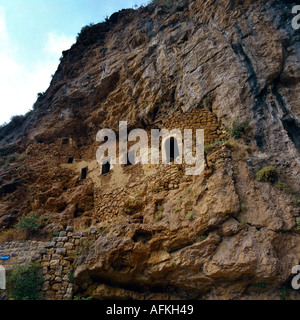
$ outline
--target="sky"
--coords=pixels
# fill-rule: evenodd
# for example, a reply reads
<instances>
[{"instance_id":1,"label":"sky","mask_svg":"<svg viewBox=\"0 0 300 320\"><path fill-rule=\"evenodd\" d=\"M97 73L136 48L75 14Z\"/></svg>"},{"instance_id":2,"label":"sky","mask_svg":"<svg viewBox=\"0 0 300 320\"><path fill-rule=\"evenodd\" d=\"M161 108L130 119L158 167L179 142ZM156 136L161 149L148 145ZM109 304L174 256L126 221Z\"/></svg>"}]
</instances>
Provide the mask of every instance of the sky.
<instances>
[{"instance_id":1,"label":"sky","mask_svg":"<svg viewBox=\"0 0 300 320\"><path fill-rule=\"evenodd\" d=\"M77 35L83 26L104 21L105 17L124 8L132 8L136 5L147 4L148 0L111 0L107 1L101 0L0 0L0 125L10 121L11 116L24 114L30 110L37 98L37 93L46 91L49 86L51 79L57 68L63 51L69 49L75 41Z\"/></svg>"}]
</instances>

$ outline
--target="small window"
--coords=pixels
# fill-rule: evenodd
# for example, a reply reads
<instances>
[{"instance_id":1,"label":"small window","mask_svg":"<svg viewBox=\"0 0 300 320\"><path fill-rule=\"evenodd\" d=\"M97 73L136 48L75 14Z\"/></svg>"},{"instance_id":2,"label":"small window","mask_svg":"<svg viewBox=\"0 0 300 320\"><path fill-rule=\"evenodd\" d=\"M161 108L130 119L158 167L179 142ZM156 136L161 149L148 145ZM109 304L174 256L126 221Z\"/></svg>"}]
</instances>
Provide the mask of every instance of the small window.
<instances>
[{"instance_id":1,"label":"small window","mask_svg":"<svg viewBox=\"0 0 300 320\"><path fill-rule=\"evenodd\" d=\"M81 171L81 178L80 176L81 180L85 180L87 177L88 168L86 167L87 168L83 168Z\"/></svg>"},{"instance_id":2,"label":"small window","mask_svg":"<svg viewBox=\"0 0 300 320\"><path fill-rule=\"evenodd\" d=\"M108 162L104 164L103 163L102 168L101 175L103 176L109 174L110 172L111 167L109 162Z\"/></svg>"},{"instance_id":3,"label":"small window","mask_svg":"<svg viewBox=\"0 0 300 320\"><path fill-rule=\"evenodd\" d=\"M69 138L63 138L61 142L61 145L69 145Z\"/></svg>"},{"instance_id":4,"label":"small window","mask_svg":"<svg viewBox=\"0 0 300 320\"><path fill-rule=\"evenodd\" d=\"M135 164L135 153L136 152L132 151L128 153L127 156L127 162L126 167L130 166L134 164ZM132 158L132 161L130 161L130 158Z\"/></svg>"},{"instance_id":5,"label":"small window","mask_svg":"<svg viewBox=\"0 0 300 320\"><path fill-rule=\"evenodd\" d=\"M74 158L73 157L69 157L67 161L67 164L73 164L74 160Z\"/></svg>"}]
</instances>

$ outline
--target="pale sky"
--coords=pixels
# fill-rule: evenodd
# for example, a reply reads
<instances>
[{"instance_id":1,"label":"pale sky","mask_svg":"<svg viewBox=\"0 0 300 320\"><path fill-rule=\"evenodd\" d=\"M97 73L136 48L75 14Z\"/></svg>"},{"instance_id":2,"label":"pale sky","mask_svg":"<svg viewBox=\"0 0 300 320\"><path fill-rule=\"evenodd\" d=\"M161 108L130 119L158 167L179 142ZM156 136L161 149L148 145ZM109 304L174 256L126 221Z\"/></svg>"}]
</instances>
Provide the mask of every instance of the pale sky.
<instances>
[{"instance_id":1,"label":"pale sky","mask_svg":"<svg viewBox=\"0 0 300 320\"><path fill-rule=\"evenodd\" d=\"M37 98L37 93L46 91L51 80L51 76L56 71L62 51L69 49L75 41L77 35L83 26L104 21L105 17L124 8L132 8L136 5L147 4L148 0L111 0L107 1L97 0L0 0L0 125L9 120L14 115L24 114L30 110Z\"/></svg>"}]
</instances>

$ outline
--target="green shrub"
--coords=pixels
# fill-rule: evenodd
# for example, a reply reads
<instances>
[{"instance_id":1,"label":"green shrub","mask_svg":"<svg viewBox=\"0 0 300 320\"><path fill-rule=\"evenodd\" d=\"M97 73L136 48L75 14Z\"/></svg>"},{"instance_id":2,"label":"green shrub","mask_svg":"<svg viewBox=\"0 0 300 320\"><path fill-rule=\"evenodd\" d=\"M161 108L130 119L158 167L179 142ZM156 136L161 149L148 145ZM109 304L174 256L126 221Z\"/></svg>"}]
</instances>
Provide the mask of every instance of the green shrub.
<instances>
[{"instance_id":1,"label":"green shrub","mask_svg":"<svg viewBox=\"0 0 300 320\"><path fill-rule=\"evenodd\" d=\"M164 205L158 205L157 203L156 209L157 207L157 212L155 214L155 220L156 222L162 220L164 216Z\"/></svg>"},{"instance_id":2,"label":"green shrub","mask_svg":"<svg viewBox=\"0 0 300 320\"><path fill-rule=\"evenodd\" d=\"M196 220L195 219L196 214L194 210L193 210L187 214L186 219L190 221Z\"/></svg>"},{"instance_id":3,"label":"green shrub","mask_svg":"<svg viewBox=\"0 0 300 320\"><path fill-rule=\"evenodd\" d=\"M54 238L59 237L60 231L54 231L56 232L52 232L51 235L52 236L51 240L52 242Z\"/></svg>"},{"instance_id":4,"label":"green shrub","mask_svg":"<svg viewBox=\"0 0 300 320\"><path fill-rule=\"evenodd\" d=\"M263 168L258 172L257 172L256 176L258 181L261 181L275 183L278 179L278 174L275 168L271 166L268 166Z\"/></svg>"},{"instance_id":5,"label":"green shrub","mask_svg":"<svg viewBox=\"0 0 300 320\"><path fill-rule=\"evenodd\" d=\"M292 197L293 205L297 207L299 207L300 205L300 199L297 195L291 188L287 183L281 182L279 179L276 183L276 187L280 190L284 192L288 195Z\"/></svg>"},{"instance_id":6,"label":"green shrub","mask_svg":"<svg viewBox=\"0 0 300 320\"><path fill-rule=\"evenodd\" d=\"M164 216L164 212L162 211L158 212L155 214L155 220L156 222L162 220Z\"/></svg>"},{"instance_id":7,"label":"green shrub","mask_svg":"<svg viewBox=\"0 0 300 320\"><path fill-rule=\"evenodd\" d=\"M207 236L203 235L197 238L197 242L201 242L207 239Z\"/></svg>"},{"instance_id":8,"label":"green shrub","mask_svg":"<svg viewBox=\"0 0 300 320\"><path fill-rule=\"evenodd\" d=\"M171 9L171 12L174 13L177 11L183 11L185 7L186 8L188 7L189 1L187 0L152 0L151 5L156 7L159 6L169 10Z\"/></svg>"},{"instance_id":9,"label":"green shrub","mask_svg":"<svg viewBox=\"0 0 300 320\"><path fill-rule=\"evenodd\" d=\"M104 235L108 234L110 230L111 224L106 224L106 225L100 228L99 229L99 234L103 236Z\"/></svg>"},{"instance_id":10,"label":"green shrub","mask_svg":"<svg viewBox=\"0 0 300 320\"><path fill-rule=\"evenodd\" d=\"M204 108L208 108L212 106L212 99L209 97L207 97L203 99L201 104Z\"/></svg>"},{"instance_id":11,"label":"green shrub","mask_svg":"<svg viewBox=\"0 0 300 320\"><path fill-rule=\"evenodd\" d=\"M35 263L31 263L25 266L17 266L12 270L7 279L7 283L8 291L12 299L17 300L39 300L43 298L41 292L41 287L43 283L43 278L40 270L41 266Z\"/></svg>"},{"instance_id":12,"label":"green shrub","mask_svg":"<svg viewBox=\"0 0 300 320\"><path fill-rule=\"evenodd\" d=\"M74 272L72 271L71 270L68 274L69 283L73 283L74 281Z\"/></svg>"},{"instance_id":13,"label":"green shrub","mask_svg":"<svg viewBox=\"0 0 300 320\"><path fill-rule=\"evenodd\" d=\"M82 36L93 26L94 26L94 23L91 23L87 25L83 27L82 26L80 33L78 33L76 40L77 40Z\"/></svg>"},{"instance_id":14,"label":"green shrub","mask_svg":"<svg viewBox=\"0 0 300 320\"><path fill-rule=\"evenodd\" d=\"M161 6L167 8L171 8L175 3L175 1L171 0L152 0L152 4L156 6Z\"/></svg>"},{"instance_id":15,"label":"green shrub","mask_svg":"<svg viewBox=\"0 0 300 320\"><path fill-rule=\"evenodd\" d=\"M10 119L12 124L14 127L18 127L22 125L23 124L25 120L25 116L23 115L18 115L11 117L11 119Z\"/></svg>"},{"instance_id":16,"label":"green shrub","mask_svg":"<svg viewBox=\"0 0 300 320\"><path fill-rule=\"evenodd\" d=\"M73 300L78 301L91 301L94 299L92 297L88 297L84 298L85 297L81 298L77 296L74 296Z\"/></svg>"},{"instance_id":17,"label":"green shrub","mask_svg":"<svg viewBox=\"0 0 300 320\"><path fill-rule=\"evenodd\" d=\"M294 195L292 198L294 206L299 207L300 207L300 198L298 196Z\"/></svg>"},{"instance_id":18,"label":"green shrub","mask_svg":"<svg viewBox=\"0 0 300 320\"><path fill-rule=\"evenodd\" d=\"M205 145L204 147L204 151L207 156L215 147L217 147L222 146L225 142L226 141L217 141L214 143Z\"/></svg>"},{"instance_id":19,"label":"green shrub","mask_svg":"<svg viewBox=\"0 0 300 320\"><path fill-rule=\"evenodd\" d=\"M277 181L276 186L279 190L283 191L287 194L289 195L293 195L294 193L289 185L280 181Z\"/></svg>"},{"instance_id":20,"label":"green shrub","mask_svg":"<svg viewBox=\"0 0 300 320\"><path fill-rule=\"evenodd\" d=\"M297 217L296 220L297 230L300 230L300 217Z\"/></svg>"},{"instance_id":21,"label":"green shrub","mask_svg":"<svg viewBox=\"0 0 300 320\"><path fill-rule=\"evenodd\" d=\"M28 216L22 217L16 225L16 228L22 230L26 230L31 232L35 232L42 228L43 226L43 224L41 223L39 215L36 213L34 213L30 216Z\"/></svg>"},{"instance_id":22,"label":"green shrub","mask_svg":"<svg viewBox=\"0 0 300 320\"><path fill-rule=\"evenodd\" d=\"M289 298L289 293L286 287L285 288L284 286L280 288L281 298L281 300L291 300L290 296Z\"/></svg>"},{"instance_id":23,"label":"green shrub","mask_svg":"<svg viewBox=\"0 0 300 320\"><path fill-rule=\"evenodd\" d=\"M243 132L244 134L245 130L249 125L250 124L250 120L248 119L242 122L241 123L238 117L237 119L233 121L232 126L232 128L227 128L227 131L229 131L231 136L235 139L238 140L241 138Z\"/></svg>"},{"instance_id":24,"label":"green shrub","mask_svg":"<svg viewBox=\"0 0 300 320\"><path fill-rule=\"evenodd\" d=\"M21 154L18 156L18 161L24 162L23 161L27 158L27 154L25 153Z\"/></svg>"},{"instance_id":25,"label":"green shrub","mask_svg":"<svg viewBox=\"0 0 300 320\"><path fill-rule=\"evenodd\" d=\"M212 151L213 147L213 145L211 144L207 145L205 145L204 148L205 155L207 155Z\"/></svg>"},{"instance_id":26,"label":"green shrub","mask_svg":"<svg viewBox=\"0 0 300 320\"><path fill-rule=\"evenodd\" d=\"M23 162L21 161L23 161L27 158L27 154L23 153L24 154L21 154L14 153L9 155L4 158L3 158L5 166L6 165L10 164L17 161Z\"/></svg>"},{"instance_id":27,"label":"green shrub","mask_svg":"<svg viewBox=\"0 0 300 320\"><path fill-rule=\"evenodd\" d=\"M260 283L258 284L254 284L253 286L258 289L265 289L266 288L266 284L264 283Z\"/></svg>"}]
</instances>

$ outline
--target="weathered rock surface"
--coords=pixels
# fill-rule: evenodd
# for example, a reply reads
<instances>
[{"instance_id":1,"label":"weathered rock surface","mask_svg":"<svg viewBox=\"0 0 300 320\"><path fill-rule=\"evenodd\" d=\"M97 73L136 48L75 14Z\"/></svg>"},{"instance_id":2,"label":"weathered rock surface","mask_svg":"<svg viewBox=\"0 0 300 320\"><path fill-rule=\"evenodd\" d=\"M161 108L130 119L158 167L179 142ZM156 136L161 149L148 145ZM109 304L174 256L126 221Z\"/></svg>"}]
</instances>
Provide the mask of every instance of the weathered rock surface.
<instances>
[{"instance_id":1,"label":"weathered rock surface","mask_svg":"<svg viewBox=\"0 0 300 320\"><path fill-rule=\"evenodd\" d=\"M49 89L38 99L34 111L18 126L9 125L0 130L4 137L0 142L3 155L26 152L26 158L16 163L2 180L1 190L6 190L13 176L22 180L21 187L1 192L3 203L0 209L1 226L8 226L3 214L16 209L20 217L35 211L50 220L45 229L50 232L73 224L76 229L88 229L96 226L101 236L84 248L75 263L75 293L100 299L280 299L282 286L287 287L292 298L300 299L297 292L290 290L291 269L300 262L299 209L296 205L300 190L300 128L299 124L300 76L300 32L291 27L293 1L223 1L195 0L177 9L151 5L145 8L123 11L111 17L110 21L83 29L74 47L65 52ZM120 120L127 120L130 128L177 127L205 128L206 144L223 141L208 154L208 167L201 176L185 177L181 166L158 167L114 167L111 175L100 177L100 167L96 161L96 132L103 128L117 129ZM275 166L281 180L291 187L288 195L273 184L257 181L255 175L263 166ZM231 127L236 119L249 120L249 126L239 141L229 139L225 127ZM80 180L80 169L88 167L87 180ZM67 164L68 157L74 157L74 163Z\"/></svg>"}]
</instances>

